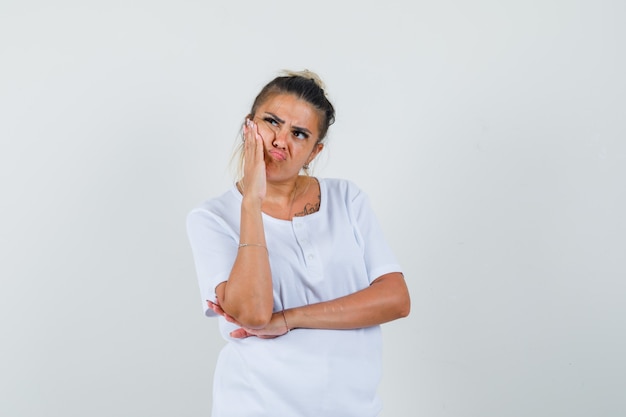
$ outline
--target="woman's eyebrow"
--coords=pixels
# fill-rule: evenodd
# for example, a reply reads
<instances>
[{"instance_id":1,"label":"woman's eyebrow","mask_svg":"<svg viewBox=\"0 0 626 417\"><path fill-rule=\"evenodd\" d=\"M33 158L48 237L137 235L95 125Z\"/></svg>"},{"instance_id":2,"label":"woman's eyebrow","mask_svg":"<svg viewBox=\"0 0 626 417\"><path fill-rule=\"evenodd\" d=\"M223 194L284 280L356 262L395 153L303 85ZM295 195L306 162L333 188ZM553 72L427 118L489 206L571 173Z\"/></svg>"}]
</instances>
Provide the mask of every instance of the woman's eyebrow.
<instances>
[{"instance_id":1,"label":"woman's eyebrow","mask_svg":"<svg viewBox=\"0 0 626 417\"><path fill-rule=\"evenodd\" d=\"M311 131L306 128L297 126L292 126L293 129L300 131L304 133L311 134ZM281 119L276 115L270 112L265 112L266 114L271 116L272 117L279 123L284 123L284 120Z\"/></svg>"},{"instance_id":2,"label":"woman's eyebrow","mask_svg":"<svg viewBox=\"0 0 626 417\"><path fill-rule=\"evenodd\" d=\"M266 115L270 115L273 118L278 122L280 123L284 123L284 120L281 119L276 115L270 112L266 112L265 111Z\"/></svg>"}]
</instances>

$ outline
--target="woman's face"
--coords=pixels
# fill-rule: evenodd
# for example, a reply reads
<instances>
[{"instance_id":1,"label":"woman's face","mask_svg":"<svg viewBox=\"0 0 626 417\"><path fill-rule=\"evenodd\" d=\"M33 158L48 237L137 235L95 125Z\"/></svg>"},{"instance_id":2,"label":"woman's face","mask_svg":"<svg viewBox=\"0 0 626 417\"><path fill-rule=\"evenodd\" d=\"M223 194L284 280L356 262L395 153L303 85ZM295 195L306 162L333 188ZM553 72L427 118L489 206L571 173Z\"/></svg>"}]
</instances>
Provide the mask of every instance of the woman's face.
<instances>
[{"instance_id":1,"label":"woman's face","mask_svg":"<svg viewBox=\"0 0 626 417\"><path fill-rule=\"evenodd\" d=\"M265 154L266 171L268 180L287 180L298 175L302 167L311 162L324 146L318 142L319 134L319 118L318 111L309 103L291 94L278 94L271 97L259 106L252 120L257 124L259 133L263 139Z\"/></svg>"}]
</instances>

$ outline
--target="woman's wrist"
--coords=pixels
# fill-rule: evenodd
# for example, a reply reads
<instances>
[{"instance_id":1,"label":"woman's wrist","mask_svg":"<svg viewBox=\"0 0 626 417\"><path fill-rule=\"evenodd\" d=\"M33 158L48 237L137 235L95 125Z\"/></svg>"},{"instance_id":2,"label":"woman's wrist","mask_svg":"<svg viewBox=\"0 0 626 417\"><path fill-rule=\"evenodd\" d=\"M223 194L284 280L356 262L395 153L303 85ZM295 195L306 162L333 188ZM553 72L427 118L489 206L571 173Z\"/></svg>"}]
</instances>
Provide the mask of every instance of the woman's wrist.
<instances>
[{"instance_id":1,"label":"woman's wrist","mask_svg":"<svg viewBox=\"0 0 626 417\"><path fill-rule=\"evenodd\" d=\"M296 328L295 324L296 318L294 312L295 314L295 309L287 309L282 311L283 318L288 331L290 331Z\"/></svg>"},{"instance_id":2,"label":"woman's wrist","mask_svg":"<svg viewBox=\"0 0 626 417\"><path fill-rule=\"evenodd\" d=\"M281 311L284 324L286 329L285 334L289 332L290 331L290 327L287 320L285 312L285 310L283 310Z\"/></svg>"},{"instance_id":3,"label":"woman's wrist","mask_svg":"<svg viewBox=\"0 0 626 417\"><path fill-rule=\"evenodd\" d=\"M262 201L260 198L249 196L244 196L241 203L242 213L260 213L262 210Z\"/></svg>"}]
</instances>

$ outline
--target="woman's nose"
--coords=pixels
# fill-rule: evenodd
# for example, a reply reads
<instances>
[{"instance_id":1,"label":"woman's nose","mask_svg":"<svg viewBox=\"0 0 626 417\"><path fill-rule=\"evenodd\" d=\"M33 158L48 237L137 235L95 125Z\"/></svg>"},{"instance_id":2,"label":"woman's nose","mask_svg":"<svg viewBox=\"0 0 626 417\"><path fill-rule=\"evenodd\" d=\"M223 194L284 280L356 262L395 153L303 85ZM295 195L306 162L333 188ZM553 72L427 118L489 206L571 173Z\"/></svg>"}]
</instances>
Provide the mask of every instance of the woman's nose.
<instances>
[{"instance_id":1,"label":"woman's nose","mask_svg":"<svg viewBox=\"0 0 626 417\"><path fill-rule=\"evenodd\" d=\"M274 147L284 148L286 144L287 138L287 136L289 133L287 129L275 129L274 132L274 139L272 143Z\"/></svg>"}]
</instances>

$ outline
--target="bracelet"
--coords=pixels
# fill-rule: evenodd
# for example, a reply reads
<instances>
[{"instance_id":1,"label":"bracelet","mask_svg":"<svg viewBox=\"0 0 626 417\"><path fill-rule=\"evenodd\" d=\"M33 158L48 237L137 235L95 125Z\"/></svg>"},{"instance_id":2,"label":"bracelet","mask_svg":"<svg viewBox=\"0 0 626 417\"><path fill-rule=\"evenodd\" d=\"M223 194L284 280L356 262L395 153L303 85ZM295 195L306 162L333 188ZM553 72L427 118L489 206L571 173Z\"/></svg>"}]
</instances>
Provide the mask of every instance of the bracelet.
<instances>
[{"instance_id":1,"label":"bracelet","mask_svg":"<svg viewBox=\"0 0 626 417\"><path fill-rule=\"evenodd\" d=\"M286 319L285 312L284 310L281 311L284 321L285 325L287 330L285 334L289 332L290 332L290 330Z\"/></svg>"},{"instance_id":2,"label":"bracelet","mask_svg":"<svg viewBox=\"0 0 626 417\"><path fill-rule=\"evenodd\" d=\"M265 245L252 243L240 243L238 246L238 248L241 248L249 246L256 246L265 248L267 251L267 247Z\"/></svg>"}]
</instances>

